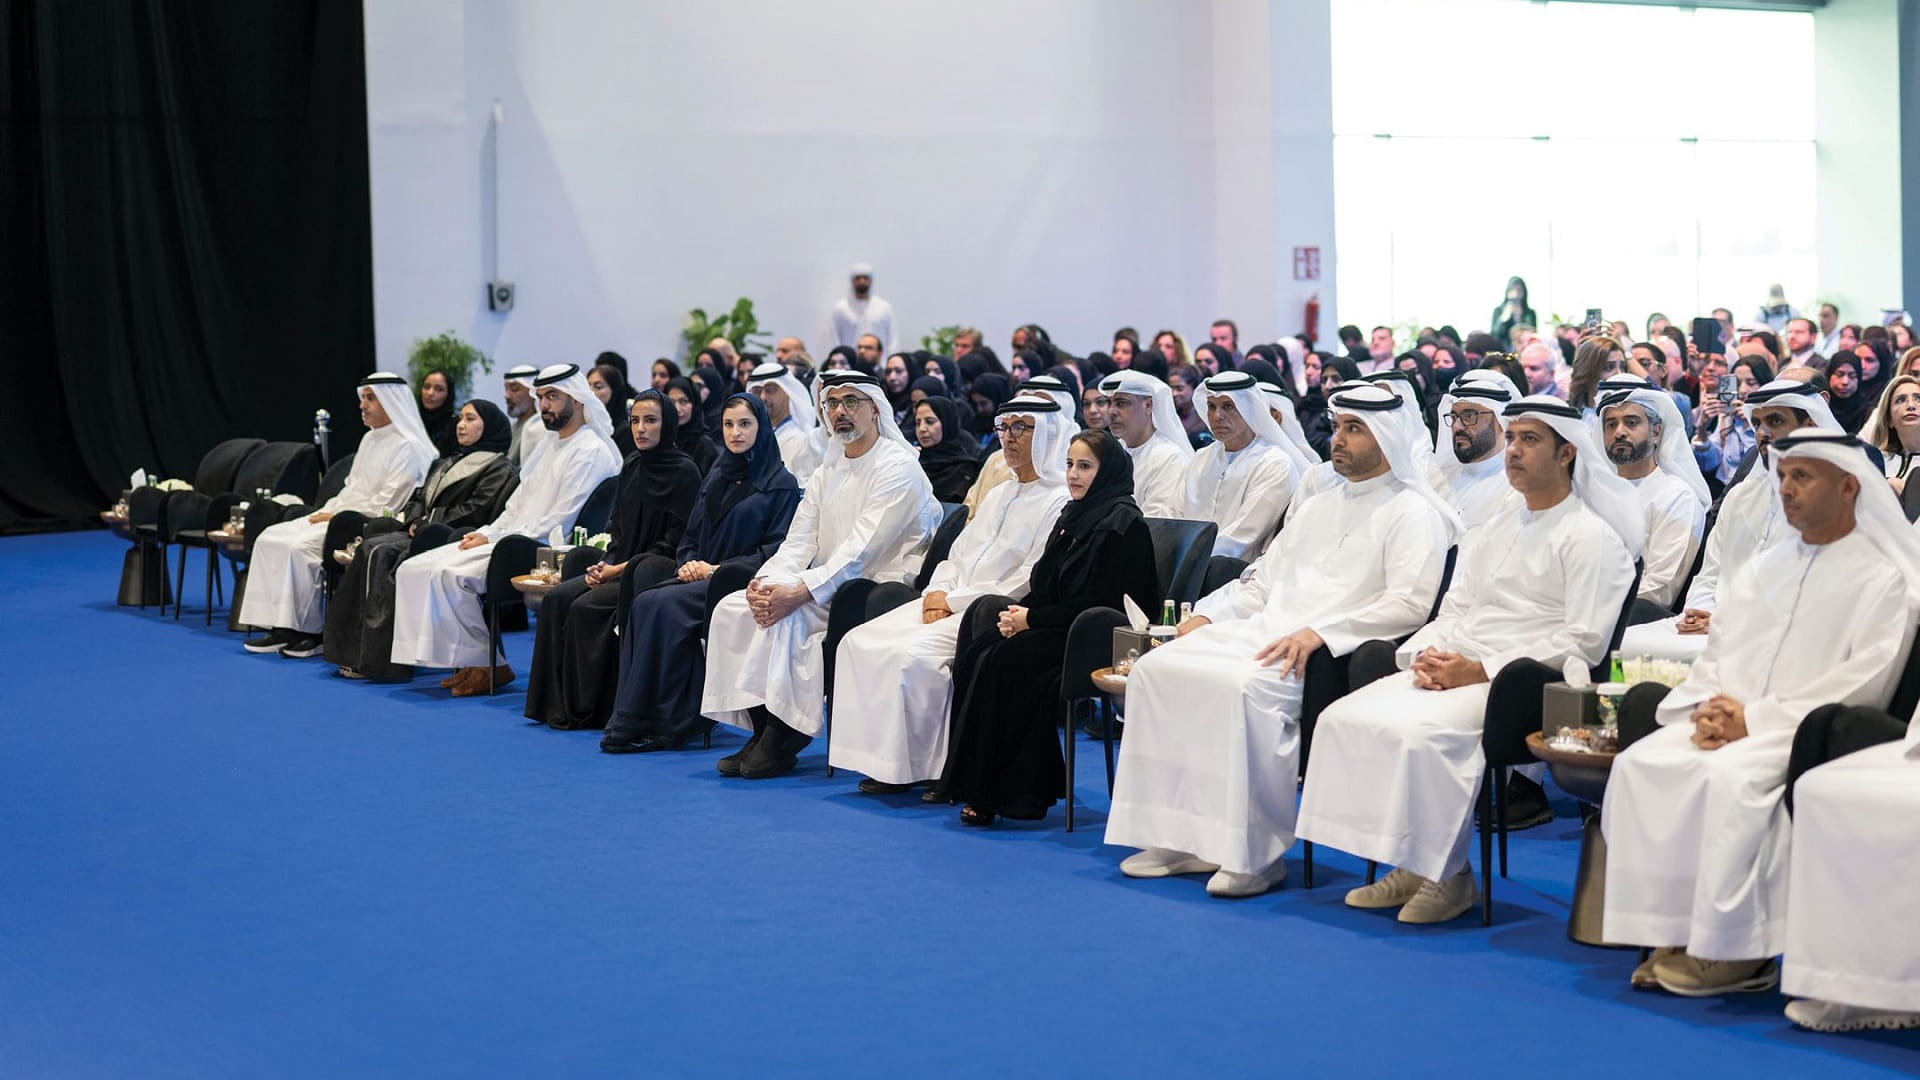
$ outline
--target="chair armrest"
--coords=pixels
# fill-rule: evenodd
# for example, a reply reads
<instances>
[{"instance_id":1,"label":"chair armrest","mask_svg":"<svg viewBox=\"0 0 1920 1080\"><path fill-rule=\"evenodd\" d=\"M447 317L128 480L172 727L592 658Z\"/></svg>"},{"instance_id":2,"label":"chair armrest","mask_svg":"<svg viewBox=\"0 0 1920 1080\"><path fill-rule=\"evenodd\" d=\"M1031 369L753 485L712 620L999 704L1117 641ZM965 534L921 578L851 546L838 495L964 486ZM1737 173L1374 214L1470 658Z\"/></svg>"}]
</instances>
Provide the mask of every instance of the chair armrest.
<instances>
[{"instance_id":1,"label":"chair armrest","mask_svg":"<svg viewBox=\"0 0 1920 1080\"><path fill-rule=\"evenodd\" d=\"M519 595L512 585L511 578L528 573L536 564L541 543L531 538L518 535L508 535L493 542L486 575L484 597L488 603L518 602Z\"/></svg>"}]
</instances>

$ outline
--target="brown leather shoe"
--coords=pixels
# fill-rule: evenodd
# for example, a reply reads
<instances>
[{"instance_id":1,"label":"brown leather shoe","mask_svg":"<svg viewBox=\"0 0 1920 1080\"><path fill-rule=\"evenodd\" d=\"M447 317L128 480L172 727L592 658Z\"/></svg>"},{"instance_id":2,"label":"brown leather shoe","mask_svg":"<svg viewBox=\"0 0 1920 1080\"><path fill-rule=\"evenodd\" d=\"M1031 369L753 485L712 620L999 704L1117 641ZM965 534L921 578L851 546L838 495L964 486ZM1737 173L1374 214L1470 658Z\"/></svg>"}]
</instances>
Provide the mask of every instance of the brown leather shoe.
<instances>
[{"instance_id":1,"label":"brown leather shoe","mask_svg":"<svg viewBox=\"0 0 1920 1080\"><path fill-rule=\"evenodd\" d=\"M485 667L474 667L466 670L472 673L469 680L459 683L450 688L452 695L457 697L472 696L483 696L489 694L489 670ZM515 674L509 666L501 665L492 669L492 679L496 687L504 687L514 680Z\"/></svg>"},{"instance_id":2,"label":"brown leather shoe","mask_svg":"<svg viewBox=\"0 0 1920 1080\"><path fill-rule=\"evenodd\" d=\"M450 675L440 680L439 685L443 688L451 689L461 678L462 674L471 669L463 668L456 668Z\"/></svg>"}]
</instances>

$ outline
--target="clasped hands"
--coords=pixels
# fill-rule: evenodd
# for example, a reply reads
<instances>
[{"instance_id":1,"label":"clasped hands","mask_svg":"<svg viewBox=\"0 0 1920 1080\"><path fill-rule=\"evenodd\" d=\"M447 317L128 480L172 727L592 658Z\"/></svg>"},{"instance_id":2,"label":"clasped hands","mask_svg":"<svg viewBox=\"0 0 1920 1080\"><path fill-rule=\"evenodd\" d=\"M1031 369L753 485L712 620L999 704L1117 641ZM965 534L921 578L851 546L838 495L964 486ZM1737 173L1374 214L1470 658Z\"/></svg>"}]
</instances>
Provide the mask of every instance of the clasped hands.
<instances>
[{"instance_id":1,"label":"clasped hands","mask_svg":"<svg viewBox=\"0 0 1920 1080\"><path fill-rule=\"evenodd\" d=\"M1459 654L1429 648L1416 655L1411 668L1416 688L1432 690L1446 690L1490 681L1484 666Z\"/></svg>"},{"instance_id":2,"label":"clasped hands","mask_svg":"<svg viewBox=\"0 0 1920 1080\"><path fill-rule=\"evenodd\" d=\"M998 619L998 628L1003 637L1010 638L1029 629L1028 618L1029 609L1025 606L1013 605L1002 611Z\"/></svg>"},{"instance_id":3,"label":"clasped hands","mask_svg":"<svg viewBox=\"0 0 1920 1080\"><path fill-rule=\"evenodd\" d=\"M675 575L679 582L685 583L706 580L710 577L714 569L711 563L695 560L679 565Z\"/></svg>"},{"instance_id":4,"label":"clasped hands","mask_svg":"<svg viewBox=\"0 0 1920 1080\"><path fill-rule=\"evenodd\" d=\"M1688 608L1684 611L1678 622L1676 629L1677 633L1685 635L1693 635L1706 634L1709 629L1711 613L1705 610Z\"/></svg>"},{"instance_id":5,"label":"clasped hands","mask_svg":"<svg viewBox=\"0 0 1920 1080\"><path fill-rule=\"evenodd\" d=\"M1691 742L1703 751L1718 749L1749 734L1745 721L1744 704L1723 694L1717 694L1698 705L1691 716L1695 729Z\"/></svg>"},{"instance_id":6,"label":"clasped hands","mask_svg":"<svg viewBox=\"0 0 1920 1080\"><path fill-rule=\"evenodd\" d=\"M746 591L748 605L757 626L764 629L772 626L812 599L810 589L802 584L767 585L757 578L748 584Z\"/></svg>"},{"instance_id":7,"label":"clasped hands","mask_svg":"<svg viewBox=\"0 0 1920 1080\"><path fill-rule=\"evenodd\" d=\"M943 591L929 591L922 597L922 616L923 624L930 624L951 617L954 613L947 602L947 593Z\"/></svg>"},{"instance_id":8,"label":"clasped hands","mask_svg":"<svg viewBox=\"0 0 1920 1080\"><path fill-rule=\"evenodd\" d=\"M610 564L603 561L588 568L585 574L586 581L589 587L595 587L603 583L616 580L623 574L626 563Z\"/></svg>"}]
</instances>

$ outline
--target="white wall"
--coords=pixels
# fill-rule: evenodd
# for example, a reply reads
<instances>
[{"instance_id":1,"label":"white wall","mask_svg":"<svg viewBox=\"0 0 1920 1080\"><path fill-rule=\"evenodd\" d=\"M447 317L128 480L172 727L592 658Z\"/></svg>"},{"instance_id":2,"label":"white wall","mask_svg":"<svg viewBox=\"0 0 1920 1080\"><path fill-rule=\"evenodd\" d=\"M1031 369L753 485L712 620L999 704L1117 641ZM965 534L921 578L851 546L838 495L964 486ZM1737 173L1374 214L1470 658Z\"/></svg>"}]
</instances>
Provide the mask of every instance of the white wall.
<instances>
[{"instance_id":1,"label":"white wall","mask_svg":"<svg viewBox=\"0 0 1920 1080\"><path fill-rule=\"evenodd\" d=\"M874 263L877 292L895 304L905 347L936 324L973 323L1001 350L1014 324L1038 320L1071 352L1104 349L1115 326L1175 327L1193 341L1216 315L1234 315L1252 340L1298 331L1301 303L1316 290L1331 311L1331 162L1326 0L904 0L879 6L847 0L723 0L675 5L592 0L371 0L366 6L377 345L383 367L402 365L410 339L451 327L507 363L587 359L604 347L623 352L636 367L675 349L683 312L753 297L762 323L824 352L826 316L854 260ZM484 310L489 194L480 184L491 103L501 101L499 268L520 290L512 314ZM1290 248L1320 245L1327 282L1291 282Z\"/></svg>"},{"instance_id":2,"label":"white wall","mask_svg":"<svg viewBox=\"0 0 1920 1080\"><path fill-rule=\"evenodd\" d=\"M1899 306L1903 296L1901 245L1900 97L1896 0L1832 0L1815 14L1814 45L1819 277L1822 299L1839 305L1844 323L1877 323L1881 306Z\"/></svg>"}]
</instances>

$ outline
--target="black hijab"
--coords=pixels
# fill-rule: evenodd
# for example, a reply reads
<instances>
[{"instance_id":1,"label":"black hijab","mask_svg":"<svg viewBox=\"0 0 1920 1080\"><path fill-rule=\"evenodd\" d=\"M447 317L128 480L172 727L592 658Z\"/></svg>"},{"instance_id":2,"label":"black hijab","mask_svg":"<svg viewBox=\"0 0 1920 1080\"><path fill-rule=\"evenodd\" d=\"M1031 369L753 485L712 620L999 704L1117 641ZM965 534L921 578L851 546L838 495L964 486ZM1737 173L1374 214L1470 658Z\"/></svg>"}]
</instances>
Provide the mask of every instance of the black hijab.
<instances>
[{"instance_id":1,"label":"black hijab","mask_svg":"<svg viewBox=\"0 0 1920 1080\"><path fill-rule=\"evenodd\" d=\"M914 390L919 390L928 398L950 398L946 384L943 379L931 376L920 376L911 382L908 389L909 397Z\"/></svg>"},{"instance_id":2,"label":"black hijab","mask_svg":"<svg viewBox=\"0 0 1920 1080\"><path fill-rule=\"evenodd\" d=\"M431 409L426 408L420 395L416 393L416 401L427 435L442 456L455 453L458 448L457 434L455 428L457 421L457 408L454 401L453 380L443 369L432 369L421 378L421 389L425 387L426 380L436 374L443 379L449 391L439 408Z\"/></svg>"},{"instance_id":3,"label":"black hijab","mask_svg":"<svg viewBox=\"0 0 1920 1080\"><path fill-rule=\"evenodd\" d=\"M452 451L445 455L456 460L476 451L484 451L504 454L510 449L512 436L512 421L500 408L489 401L477 398L464 403L463 407L472 406L483 422L483 432L473 446L462 446L457 443Z\"/></svg>"},{"instance_id":4,"label":"black hijab","mask_svg":"<svg viewBox=\"0 0 1920 1080\"><path fill-rule=\"evenodd\" d=\"M820 370L834 370L832 362L836 356L844 357L847 362L847 370L867 370L867 366L860 359L856 350L846 345L835 345L827 354L820 366Z\"/></svg>"},{"instance_id":5,"label":"black hijab","mask_svg":"<svg viewBox=\"0 0 1920 1080\"><path fill-rule=\"evenodd\" d=\"M1867 395L1870 401L1877 403L1879 397L1895 375L1898 362L1891 344L1887 340L1877 338L1863 343L1867 345L1874 354L1878 362L1878 374L1872 379L1866 379L1863 366L1859 373L1861 377L1861 391ZM1855 353L1856 361L1860 360Z\"/></svg>"},{"instance_id":6,"label":"black hijab","mask_svg":"<svg viewBox=\"0 0 1920 1080\"><path fill-rule=\"evenodd\" d=\"M956 360L959 371L962 387L970 386L974 380L990 372L985 358L972 353Z\"/></svg>"},{"instance_id":7,"label":"black hijab","mask_svg":"<svg viewBox=\"0 0 1920 1080\"><path fill-rule=\"evenodd\" d=\"M1862 376L1860 360L1854 352L1840 352L1830 359L1827 375L1830 383L1834 371L1844 366L1852 369L1855 392L1847 398L1830 392L1830 409L1836 421L1849 433L1857 433L1864 424L1867 417L1878 400L1868 396ZM1734 378L1731 371L1721 378Z\"/></svg>"},{"instance_id":8,"label":"black hijab","mask_svg":"<svg viewBox=\"0 0 1920 1080\"><path fill-rule=\"evenodd\" d=\"M984 414L976 411L967 427L977 435L991 434L994 422L993 410L1014 396L1010 376L989 372L976 377L968 388L968 395L978 395L987 399L991 406Z\"/></svg>"},{"instance_id":9,"label":"black hijab","mask_svg":"<svg viewBox=\"0 0 1920 1080\"><path fill-rule=\"evenodd\" d=\"M609 366L619 371L622 381L630 382L628 361L621 354L611 351L604 351L595 358L594 366Z\"/></svg>"},{"instance_id":10,"label":"black hijab","mask_svg":"<svg viewBox=\"0 0 1920 1080\"><path fill-rule=\"evenodd\" d=\"M667 403L670 411L674 412L677 431L674 444L692 456L695 452L694 447L701 442L710 442L711 431L708 425L708 418L699 396L699 389L685 376L675 376L668 381L665 391L679 389L693 405L690 421L683 425L678 424L677 411L669 398Z\"/></svg>"},{"instance_id":11,"label":"black hijab","mask_svg":"<svg viewBox=\"0 0 1920 1080\"><path fill-rule=\"evenodd\" d=\"M705 427L712 438L719 439L720 415L729 392L727 379L719 370L709 365L703 364L695 369L692 376L706 391L706 398L700 401L699 407L704 416Z\"/></svg>"},{"instance_id":12,"label":"black hijab","mask_svg":"<svg viewBox=\"0 0 1920 1080\"><path fill-rule=\"evenodd\" d=\"M1323 383L1319 392L1325 397L1324 375L1328 371L1335 371L1341 374L1342 378L1340 385L1342 387L1364 380L1358 364L1349 357L1328 355L1323 361L1322 368Z\"/></svg>"},{"instance_id":13,"label":"black hijab","mask_svg":"<svg viewBox=\"0 0 1920 1080\"><path fill-rule=\"evenodd\" d=\"M953 397L958 396L962 391L961 373L958 365L950 358L923 352L913 353L917 368L923 372L927 363L934 363L940 372L940 376L946 385L946 396Z\"/></svg>"},{"instance_id":14,"label":"black hijab","mask_svg":"<svg viewBox=\"0 0 1920 1080\"><path fill-rule=\"evenodd\" d=\"M1203 374L1207 375L1206 368L1201 366L1199 362L1200 354L1204 352L1213 358L1216 373L1226 372L1236 369L1231 351L1208 342L1195 346L1192 352L1195 367L1199 367Z\"/></svg>"},{"instance_id":15,"label":"black hijab","mask_svg":"<svg viewBox=\"0 0 1920 1080\"><path fill-rule=\"evenodd\" d=\"M1291 365L1283 358L1279 349L1270 344L1262 344L1249 348L1239 366L1239 370L1250 374L1258 381L1279 387L1292 400L1299 400L1299 389L1293 385Z\"/></svg>"},{"instance_id":16,"label":"black hijab","mask_svg":"<svg viewBox=\"0 0 1920 1080\"><path fill-rule=\"evenodd\" d=\"M918 425L918 410L923 407L930 409L941 423L942 438L938 444L920 447L919 462L936 496L944 501L959 501L949 498L957 491L961 499L979 472L979 444L961 421L959 402L943 397L929 397L914 406L911 416L916 430Z\"/></svg>"},{"instance_id":17,"label":"black hijab","mask_svg":"<svg viewBox=\"0 0 1920 1080\"><path fill-rule=\"evenodd\" d=\"M690 516L702 480L696 462L677 445L678 431L677 410L663 394L650 388L634 396L635 403L653 402L661 417L660 438L652 448L627 454L620 477L614 520L610 523L613 542L606 555L609 562L625 561L646 552L671 534L675 546Z\"/></svg>"},{"instance_id":18,"label":"black hijab","mask_svg":"<svg viewBox=\"0 0 1920 1080\"><path fill-rule=\"evenodd\" d=\"M717 525L735 505L753 493L798 488L798 482L784 465L770 416L759 397L750 393L735 393L722 401L722 411L735 401L744 402L754 415L757 425L755 441L744 454L735 453L724 447L702 491L706 519L709 526Z\"/></svg>"},{"instance_id":19,"label":"black hijab","mask_svg":"<svg viewBox=\"0 0 1920 1080\"><path fill-rule=\"evenodd\" d=\"M1128 370L1137 371L1157 378L1164 382L1169 378L1170 368L1165 356L1156 348L1137 349Z\"/></svg>"},{"instance_id":20,"label":"black hijab","mask_svg":"<svg viewBox=\"0 0 1920 1080\"><path fill-rule=\"evenodd\" d=\"M1094 453L1100 469L1083 497L1068 502L1059 515L1046 547L1032 570L1030 593L1060 598L1089 592L1092 580L1109 569L1098 565L1096 537L1102 532L1125 532L1144 517L1133 497L1133 461L1117 437L1105 432L1086 432L1074 439Z\"/></svg>"}]
</instances>

